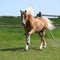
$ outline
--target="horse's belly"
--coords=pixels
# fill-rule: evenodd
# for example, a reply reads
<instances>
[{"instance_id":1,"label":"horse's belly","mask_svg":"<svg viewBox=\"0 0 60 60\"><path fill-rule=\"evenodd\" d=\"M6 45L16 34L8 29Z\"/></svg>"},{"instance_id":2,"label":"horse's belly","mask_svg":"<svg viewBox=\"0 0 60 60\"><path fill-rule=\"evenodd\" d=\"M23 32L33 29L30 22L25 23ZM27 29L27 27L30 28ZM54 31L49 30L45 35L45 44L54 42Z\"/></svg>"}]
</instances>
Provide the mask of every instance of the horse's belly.
<instances>
[{"instance_id":1,"label":"horse's belly","mask_svg":"<svg viewBox=\"0 0 60 60\"><path fill-rule=\"evenodd\" d=\"M36 26L35 31L40 31L44 28L38 27L37 27Z\"/></svg>"}]
</instances>

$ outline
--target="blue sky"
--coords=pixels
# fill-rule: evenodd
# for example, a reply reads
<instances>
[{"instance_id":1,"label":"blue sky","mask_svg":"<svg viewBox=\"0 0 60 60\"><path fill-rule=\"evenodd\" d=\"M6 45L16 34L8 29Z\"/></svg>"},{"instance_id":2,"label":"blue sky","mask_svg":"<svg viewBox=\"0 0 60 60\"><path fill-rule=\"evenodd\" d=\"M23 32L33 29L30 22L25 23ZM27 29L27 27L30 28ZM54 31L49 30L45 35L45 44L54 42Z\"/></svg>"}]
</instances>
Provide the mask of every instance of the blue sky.
<instances>
[{"instance_id":1,"label":"blue sky","mask_svg":"<svg viewBox=\"0 0 60 60\"><path fill-rule=\"evenodd\" d=\"M36 15L37 13L41 11L43 14L51 14L60 15L60 0L0 0L0 15L7 15L12 16L16 16L20 15L19 10L25 9L26 8L30 6L32 6L34 10L34 14Z\"/></svg>"}]
</instances>

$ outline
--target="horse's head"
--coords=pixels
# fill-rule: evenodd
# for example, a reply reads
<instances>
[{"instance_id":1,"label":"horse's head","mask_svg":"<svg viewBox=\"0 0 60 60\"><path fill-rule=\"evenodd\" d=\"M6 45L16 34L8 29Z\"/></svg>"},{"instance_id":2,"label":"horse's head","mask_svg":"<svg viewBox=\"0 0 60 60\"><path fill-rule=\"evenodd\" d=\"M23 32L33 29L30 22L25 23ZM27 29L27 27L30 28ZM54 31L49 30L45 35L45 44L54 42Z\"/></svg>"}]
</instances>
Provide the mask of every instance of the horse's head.
<instances>
[{"instance_id":1,"label":"horse's head","mask_svg":"<svg viewBox=\"0 0 60 60\"><path fill-rule=\"evenodd\" d=\"M21 17L23 26L27 24L25 23L28 21L28 17L27 10L21 11L20 9L21 15Z\"/></svg>"},{"instance_id":2,"label":"horse's head","mask_svg":"<svg viewBox=\"0 0 60 60\"><path fill-rule=\"evenodd\" d=\"M26 9L22 11L20 9L22 21L23 25L26 25L27 20L28 22L29 16L29 15L33 15L33 10L31 6Z\"/></svg>"}]
</instances>

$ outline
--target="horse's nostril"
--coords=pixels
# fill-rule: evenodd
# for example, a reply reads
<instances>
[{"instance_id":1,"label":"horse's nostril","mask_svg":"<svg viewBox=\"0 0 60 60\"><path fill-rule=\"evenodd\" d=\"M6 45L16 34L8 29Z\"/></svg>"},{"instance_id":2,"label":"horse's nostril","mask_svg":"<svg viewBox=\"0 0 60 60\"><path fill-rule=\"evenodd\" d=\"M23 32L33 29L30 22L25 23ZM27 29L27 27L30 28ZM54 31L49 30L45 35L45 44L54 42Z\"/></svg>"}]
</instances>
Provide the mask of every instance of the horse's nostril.
<instances>
[{"instance_id":1,"label":"horse's nostril","mask_svg":"<svg viewBox=\"0 0 60 60\"><path fill-rule=\"evenodd\" d=\"M23 26L26 26L24 25L26 24L22 23Z\"/></svg>"}]
</instances>

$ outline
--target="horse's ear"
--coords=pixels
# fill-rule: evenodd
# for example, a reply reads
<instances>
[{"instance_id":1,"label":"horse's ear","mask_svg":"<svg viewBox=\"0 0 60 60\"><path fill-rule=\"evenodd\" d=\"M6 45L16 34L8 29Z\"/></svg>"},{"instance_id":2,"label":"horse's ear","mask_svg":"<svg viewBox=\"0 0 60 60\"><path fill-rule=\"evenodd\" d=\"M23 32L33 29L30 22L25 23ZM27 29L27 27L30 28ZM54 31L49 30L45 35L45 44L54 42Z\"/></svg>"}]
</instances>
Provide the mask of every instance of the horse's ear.
<instances>
[{"instance_id":1,"label":"horse's ear","mask_svg":"<svg viewBox=\"0 0 60 60\"><path fill-rule=\"evenodd\" d=\"M25 10L25 14L27 11L28 10Z\"/></svg>"},{"instance_id":2,"label":"horse's ear","mask_svg":"<svg viewBox=\"0 0 60 60\"><path fill-rule=\"evenodd\" d=\"M22 10L19 11L22 12Z\"/></svg>"}]
</instances>

